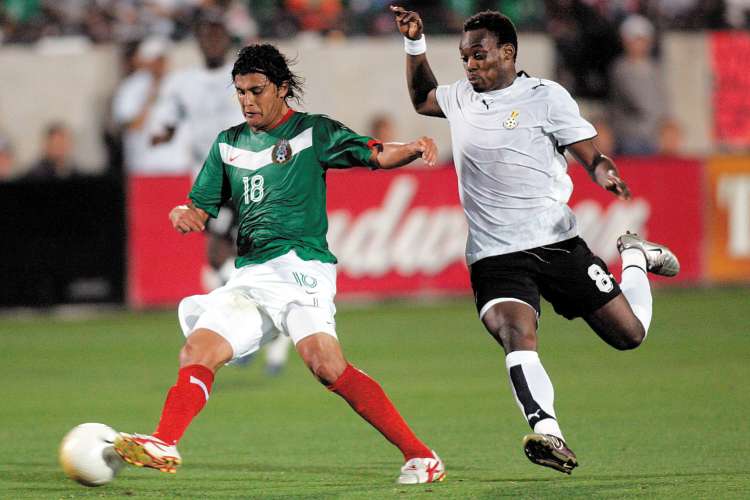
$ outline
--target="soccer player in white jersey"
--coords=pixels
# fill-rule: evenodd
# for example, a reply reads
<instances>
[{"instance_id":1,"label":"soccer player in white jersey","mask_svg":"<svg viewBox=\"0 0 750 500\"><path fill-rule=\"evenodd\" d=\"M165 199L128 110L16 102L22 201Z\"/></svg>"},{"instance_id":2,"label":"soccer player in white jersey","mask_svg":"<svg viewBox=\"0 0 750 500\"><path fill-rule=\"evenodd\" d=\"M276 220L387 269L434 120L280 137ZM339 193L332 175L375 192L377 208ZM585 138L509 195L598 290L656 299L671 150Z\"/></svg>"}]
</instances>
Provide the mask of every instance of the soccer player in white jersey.
<instances>
[{"instance_id":1,"label":"soccer player in white jersey","mask_svg":"<svg viewBox=\"0 0 750 500\"><path fill-rule=\"evenodd\" d=\"M190 204L174 207L169 216L175 229L181 233L202 232L209 217L216 217L223 202L232 202L239 218L237 270L225 285L208 294L187 297L179 304L178 315L186 341L180 353L180 367L176 383L169 391L154 435L119 434L113 447L128 462L173 473L182 460L175 445L208 400L215 374L226 363L257 351L259 347L279 333L291 337L300 356L314 375L402 452L405 461L397 480L401 485L440 481L444 476L443 462L414 434L378 383L346 361L337 339L335 323L336 259L327 247L326 178L327 169L366 166L373 168L395 168L419 158L432 165L438 152L433 141L425 137L406 143L384 143L358 134L328 116L296 112L288 103L301 93L300 78L289 70L287 59L271 44L247 46L240 52L231 73L244 121L219 133L188 196Z\"/></svg>"},{"instance_id":2,"label":"soccer player in white jersey","mask_svg":"<svg viewBox=\"0 0 750 500\"><path fill-rule=\"evenodd\" d=\"M560 84L516 72L517 34L511 21L500 12L484 11L467 19L459 47L466 78L449 85L439 85L428 63L422 21L418 14L392 5L398 29L404 35L407 58L407 83L412 103L419 114L449 119L454 161L459 180L459 194L469 226L466 254L479 318L506 353L505 364L517 404L534 432L523 439L525 455L533 462L568 474L578 465L577 458L564 441L553 405L554 389L536 351L541 294L566 318L582 317L603 340L618 350L634 349L645 339L652 316L652 300L647 272L668 276L677 274L680 265L671 250L631 234L622 235L617 242L623 263L622 283L618 285L602 260L593 254L578 234L575 218L567 204L572 188L563 151L569 151L584 167L597 184L625 201L631 195L612 161L600 153L592 143L597 131L581 117L576 103Z\"/></svg>"}]
</instances>

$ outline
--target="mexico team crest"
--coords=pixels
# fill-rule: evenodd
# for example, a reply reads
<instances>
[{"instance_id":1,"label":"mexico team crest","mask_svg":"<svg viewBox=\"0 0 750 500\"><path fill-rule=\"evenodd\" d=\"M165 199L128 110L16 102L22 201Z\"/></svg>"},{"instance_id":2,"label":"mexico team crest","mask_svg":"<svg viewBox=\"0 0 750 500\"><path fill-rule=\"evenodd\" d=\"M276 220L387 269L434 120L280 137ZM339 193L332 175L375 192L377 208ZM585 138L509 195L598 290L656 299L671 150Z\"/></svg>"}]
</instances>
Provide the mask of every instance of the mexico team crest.
<instances>
[{"instance_id":1,"label":"mexico team crest","mask_svg":"<svg viewBox=\"0 0 750 500\"><path fill-rule=\"evenodd\" d=\"M286 163L292 156L292 150L289 141L286 139L280 139L274 146L271 154L273 163L280 164Z\"/></svg>"},{"instance_id":2,"label":"mexico team crest","mask_svg":"<svg viewBox=\"0 0 750 500\"><path fill-rule=\"evenodd\" d=\"M503 127L508 130L513 129L517 127L518 123L517 119L519 115L519 112L514 110L515 111L512 111L510 115L503 123Z\"/></svg>"}]
</instances>

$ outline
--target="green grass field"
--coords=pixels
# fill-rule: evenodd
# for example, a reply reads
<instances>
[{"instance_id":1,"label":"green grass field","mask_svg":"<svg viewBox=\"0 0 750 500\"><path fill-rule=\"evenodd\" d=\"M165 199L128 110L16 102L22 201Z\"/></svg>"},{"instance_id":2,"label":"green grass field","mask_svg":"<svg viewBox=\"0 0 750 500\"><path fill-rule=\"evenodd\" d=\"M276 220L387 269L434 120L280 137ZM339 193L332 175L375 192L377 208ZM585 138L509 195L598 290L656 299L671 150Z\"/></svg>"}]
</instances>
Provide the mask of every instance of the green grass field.
<instances>
[{"instance_id":1,"label":"green grass field","mask_svg":"<svg viewBox=\"0 0 750 500\"><path fill-rule=\"evenodd\" d=\"M109 313L85 319L61 319L49 316L22 319L0 318L0 356L3 383L0 393L0 498L160 497L165 498L624 498L750 498L750 471L746 461L750 451L750 335L750 289L659 291L655 297L655 314L648 341L636 351L617 352L600 341L581 321L566 322L546 307L540 334L540 354L555 385L557 417L581 464L571 477L529 463L519 445L528 428L512 398L501 354L476 319L471 302L463 299L426 304L394 303L368 307L342 306L338 316L339 335L349 359L380 381L417 433L442 455L449 473L444 483L403 488L393 483L401 463L400 453L350 410L347 404L317 384L296 357L281 377L265 378L258 361L244 369L228 367L219 374L211 400L179 445L185 463L176 476L129 467L110 485L87 489L67 479L57 464L57 448L61 438L72 426L89 421L106 423L121 431L150 432L156 424L166 389L174 382L180 337L173 312Z\"/></svg>"}]
</instances>

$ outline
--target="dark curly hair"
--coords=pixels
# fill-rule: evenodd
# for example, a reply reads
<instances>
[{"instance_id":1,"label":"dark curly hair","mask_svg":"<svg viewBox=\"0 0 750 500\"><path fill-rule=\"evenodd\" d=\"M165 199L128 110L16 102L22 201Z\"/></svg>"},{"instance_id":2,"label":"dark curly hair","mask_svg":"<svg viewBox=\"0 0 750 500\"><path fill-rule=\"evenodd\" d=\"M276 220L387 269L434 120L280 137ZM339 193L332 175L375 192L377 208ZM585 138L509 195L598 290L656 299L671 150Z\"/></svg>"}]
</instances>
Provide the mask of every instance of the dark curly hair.
<instances>
[{"instance_id":1,"label":"dark curly hair","mask_svg":"<svg viewBox=\"0 0 750 500\"><path fill-rule=\"evenodd\" d=\"M303 79L289 69L290 61L274 46L270 44L255 44L244 47L239 51L231 73L233 81L236 75L243 75L253 73L262 73L278 87L287 82L288 88L287 99L294 98L299 104L301 100Z\"/></svg>"},{"instance_id":2,"label":"dark curly hair","mask_svg":"<svg viewBox=\"0 0 750 500\"><path fill-rule=\"evenodd\" d=\"M518 51L517 33L515 27L510 19L500 12L487 10L475 14L466 20L463 27L464 32L481 29L486 29L495 35L498 47L505 43L509 43L514 47L515 51L514 61Z\"/></svg>"}]
</instances>

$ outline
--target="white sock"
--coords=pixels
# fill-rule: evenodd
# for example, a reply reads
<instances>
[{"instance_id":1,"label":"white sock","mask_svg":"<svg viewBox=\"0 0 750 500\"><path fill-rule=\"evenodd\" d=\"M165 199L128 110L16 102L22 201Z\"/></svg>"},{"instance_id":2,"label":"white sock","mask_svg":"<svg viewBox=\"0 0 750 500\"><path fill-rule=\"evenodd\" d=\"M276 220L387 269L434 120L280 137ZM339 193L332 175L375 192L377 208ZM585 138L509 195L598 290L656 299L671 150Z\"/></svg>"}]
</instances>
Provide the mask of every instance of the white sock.
<instances>
[{"instance_id":1,"label":"white sock","mask_svg":"<svg viewBox=\"0 0 750 500\"><path fill-rule=\"evenodd\" d=\"M635 315L642 324L647 336L652 316L652 299L650 287L646 269L646 261L645 257L641 251L636 248L627 249L622 252L622 276L620 287L624 295Z\"/></svg>"},{"instance_id":2,"label":"white sock","mask_svg":"<svg viewBox=\"0 0 750 500\"><path fill-rule=\"evenodd\" d=\"M277 337L266 346L266 365L276 365L278 366L283 365L287 362L289 350L289 347L292 341L289 336L280 333Z\"/></svg>"},{"instance_id":3,"label":"white sock","mask_svg":"<svg viewBox=\"0 0 750 500\"><path fill-rule=\"evenodd\" d=\"M554 408L554 391L551 381L541 363L536 351L513 351L506 356L506 368L508 372L514 396L517 404L535 433L550 434L564 439L556 419Z\"/></svg>"}]
</instances>

